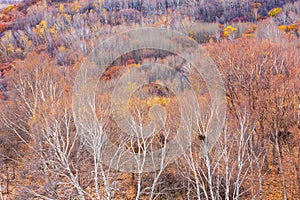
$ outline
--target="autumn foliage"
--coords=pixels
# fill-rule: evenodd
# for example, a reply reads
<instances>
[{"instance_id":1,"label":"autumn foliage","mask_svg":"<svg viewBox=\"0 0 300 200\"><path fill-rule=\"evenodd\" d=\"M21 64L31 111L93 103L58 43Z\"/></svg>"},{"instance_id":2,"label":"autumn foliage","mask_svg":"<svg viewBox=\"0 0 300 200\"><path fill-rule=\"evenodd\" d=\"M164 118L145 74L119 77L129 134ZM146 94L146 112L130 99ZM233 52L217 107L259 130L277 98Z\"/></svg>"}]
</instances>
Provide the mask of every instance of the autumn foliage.
<instances>
[{"instance_id":1,"label":"autumn foliage","mask_svg":"<svg viewBox=\"0 0 300 200\"><path fill-rule=\"evenodd\" d=\"M162 0L132 1L53 1L28 1L3 9L0 17L0 199L170 199L296 199L300 198L300 51L299 35L300 31L300 1L222 1L166 1ZM190 141L195 147L191 148L177 161L155 172L122 172L111 168L101 161L101 144L93 143L78 134L72 109L72 94L76 73L82 64L89 56L95 46L113 35L122 34L122 41L128 41L130 36L122 33L138 27L168 28L185 33L188 38L173 38L172 42L188 46L191 38L201 44L219 70L225 87L227 114L221 137L212 150L201 156L197 145L206 139L205 132L210 123L209 112L202 118L186 121L195 137ZM125 135L111 117L109 110L111 103L113 87L122 75L140 67L146 62L167 63L185 80L194 78L199 84L189 86L198 91L198 101L207 105L211 100L205 84L199 75L190 76L195 70L195 66L190 66L175 55L161 50L146 49L133 51L121 56L110 65L99 79L99 87L106 88L105 93L96 94L95 99L100 103L95 106L98 117L102 116L103 129L116 145L132 152L148 152L153 148L163 147L169 140L166 135L167 131L162 129L158 135L152 138L150 145L145 145L148 140L133 140ZM165 121L172 123L169 127L170 138L174 137L179 124L180 105L174 94L152 76L146 85L130 98L129 106L132 113L141 108L134 116L136 121L151 123L147 114L152 106L162 107L170 112ZM94 141L102 140L99 135L94 134ZM96 133L103 130L91 130ZM182 86L183 95L186 88ZM85 128L90 128L88 122Z\"/></svg>"}]
</instances>

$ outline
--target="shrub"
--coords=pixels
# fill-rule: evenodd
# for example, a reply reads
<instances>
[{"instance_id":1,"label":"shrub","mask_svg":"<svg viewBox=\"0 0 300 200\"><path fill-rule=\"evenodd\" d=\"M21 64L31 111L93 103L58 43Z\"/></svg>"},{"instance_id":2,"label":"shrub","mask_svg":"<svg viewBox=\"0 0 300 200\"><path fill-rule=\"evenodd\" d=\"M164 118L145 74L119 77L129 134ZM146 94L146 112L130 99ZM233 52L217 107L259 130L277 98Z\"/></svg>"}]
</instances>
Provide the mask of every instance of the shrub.
<instances>
[{"instance_id":1,"label":"shrub","mask_svg":"<svg viewBox=\"0 0 300 200\"><path fill-rule=\"evenodd\" d=\"M275 8L273 9L272 10L268 12L268 16L271 17L275 17L284 10L281 8Z\"/></svg>"}]
</instances>

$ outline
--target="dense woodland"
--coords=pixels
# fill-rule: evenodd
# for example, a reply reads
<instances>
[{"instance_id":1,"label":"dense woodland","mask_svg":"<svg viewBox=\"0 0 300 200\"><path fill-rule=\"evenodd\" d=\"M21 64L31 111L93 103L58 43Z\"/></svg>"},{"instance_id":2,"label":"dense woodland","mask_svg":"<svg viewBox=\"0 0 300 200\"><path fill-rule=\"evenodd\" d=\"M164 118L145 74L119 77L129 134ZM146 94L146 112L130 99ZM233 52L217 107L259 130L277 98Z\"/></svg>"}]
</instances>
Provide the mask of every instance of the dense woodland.
<instances>
[{"instance_id":1,"label":"dense woodland","mask_svg":"<svg viewBox=\"0 0 300 200\"><path fill-rule=\"evenodd\" d=\"M0 200L21 199L213 199L300 199L300 5L300 1L275 0L89 0L29 0L1 9L0 18ZM109 118L102 131L90 130L88 136L81 136L76 128L72 108L72 94L76 73L95 47L104 40L116 34L123 34L124 42L130 38L124 32L140 27L169 28L183 33L187 37L174 39L174 43L179 44L188 51L193 51L188 42L194 40L201 44L220 72L225 87L226 109L226 119L221 136L211 151L201 154L196 145L205 142L207 127L210 122L209 111L195 120L197 125L189 127L196 137L190 139L190 147L177 161L167 165L163 163L156 171L146 172L140 167L130 172L122 172L102 163L102 157L101 134L108 134L110 139L121 149L128 149L138 158L140 153L150 153L154 145L164 150L178 123L178 102L172 92L150 77L148 85L138 91L140 95L133 96L129 105L133 114L139 106L138 114L149 112L149 107L157 104L166 108L170 112L166 120L170 124L162 129L159 136L140 140L123 136L119 127ZM198 100L204 104L210 103L211 98L199 74L193 75L194 70L193 66L187 69L186 64L174 55L167 52L150 49L129 52L113 62L99 79L99 86L106 91L96 95L97 102L102 102L101 106L96 107L99 120L104 119L110 106L111 90L123 73L138 68L147 62L169 63L181 76L198 82L192 86L195 91L201 91L197 95ZM147 123L148 118L140 119L136 114L135 119ZM141 166L144 160L136 159L137 166Z\"/></svg>"}]
</instances>

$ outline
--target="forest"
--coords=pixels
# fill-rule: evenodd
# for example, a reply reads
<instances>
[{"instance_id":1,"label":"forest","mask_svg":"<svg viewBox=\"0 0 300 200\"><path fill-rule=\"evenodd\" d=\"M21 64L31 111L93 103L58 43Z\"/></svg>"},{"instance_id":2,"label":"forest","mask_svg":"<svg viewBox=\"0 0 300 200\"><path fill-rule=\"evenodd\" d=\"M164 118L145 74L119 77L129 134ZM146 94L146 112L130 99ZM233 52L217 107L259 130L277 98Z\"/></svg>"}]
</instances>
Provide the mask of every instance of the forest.
<instances>
[{"instance_id":1,"label":"forest","mask_svg":"<svg viewBox=\"0 0 300 200\"><path fill-rule=\"evenodd\" d=\"M0 200L55 200L150 199L192 199L205 200L268 199L300 200L300 0L25 0L1 2L0 12Z\"/></svg>"}]
</instances>

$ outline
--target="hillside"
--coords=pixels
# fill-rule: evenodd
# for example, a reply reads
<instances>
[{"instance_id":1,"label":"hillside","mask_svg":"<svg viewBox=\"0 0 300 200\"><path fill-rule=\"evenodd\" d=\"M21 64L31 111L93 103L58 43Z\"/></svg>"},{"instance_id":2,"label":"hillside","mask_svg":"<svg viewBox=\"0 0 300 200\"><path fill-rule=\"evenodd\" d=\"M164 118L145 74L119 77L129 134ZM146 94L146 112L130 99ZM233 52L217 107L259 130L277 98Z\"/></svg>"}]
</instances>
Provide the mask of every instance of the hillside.
<instances>
[{"instance_id":1,"label":"hillside","mask_svg":"<svg viewBox=\"0 0 300 200\"><path fill-rule=\"evenodd\" d=\"M0 5L5 4L0 15L0 200L21 199L222 199L300 199L300 1L289 0L264 1L188 0L29 0L25 1L0 1Z\"/></svg>"}]
</instances>

